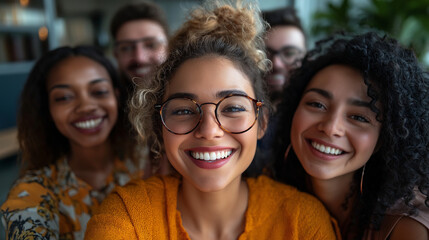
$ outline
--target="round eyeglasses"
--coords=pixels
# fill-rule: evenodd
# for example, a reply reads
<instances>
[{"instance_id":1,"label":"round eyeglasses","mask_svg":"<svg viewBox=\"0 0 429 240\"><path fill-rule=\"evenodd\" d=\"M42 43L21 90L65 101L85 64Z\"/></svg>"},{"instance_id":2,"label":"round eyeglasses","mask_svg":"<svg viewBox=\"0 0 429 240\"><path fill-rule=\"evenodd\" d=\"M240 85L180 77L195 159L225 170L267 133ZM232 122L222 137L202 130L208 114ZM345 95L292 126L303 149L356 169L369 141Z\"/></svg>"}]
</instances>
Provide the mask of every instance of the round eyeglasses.
<instances>
[{"instance_id":1,"label":"round eyeglasses","mask_svg":"<svg viewBox=\"0 0 429 240\"><path fill-rule=\"evenodd\" d=\"M152 37L148 37L144 38L135 40L124 40L115 42L115 51L121 56L130 56L134 54L135 54L137 48L141 48L147 51L148 52L153 53L161 51L166 45L166 40Z\"/></svg>"},{"instance_id":2,"label":"round eyeglasses","mask_svg":"<svg viewBox=\"0 0 429 240\"><path fill-rule=\"evenodd\" d=\"M194 100L190 98L182 97L168 99L165 103L155 105L155 108L159 110L162 122L165 128L172 133L179 135L184 135L189 133L196 129L202 120L203 113L202 106L211 104L215 106L215 117L220 128L229 133L234 134L238 134L243 133L251 129L256 122L259 114L259 110L263 103L262 101L254 99L246 95L232 94L223 98L217 103L212 103L210 102L199 104Z\"/></svg>"},{"instance_id":3,"label":"round eyeglasses","mask_svg":"<svg viewBox=\"0 0 429 240\"><path fill-rule=\"evenodd\" d=\"M303 58L305 54L306 53L302 50L296 47L292 46L284 46L284 47L278 50L270 49L272 48L267 47L267 57L272 60L275 55L279 55L280 58L284 64L289 65L296 65L300 63L300 62Z\"/></svg>"}]
</instances>

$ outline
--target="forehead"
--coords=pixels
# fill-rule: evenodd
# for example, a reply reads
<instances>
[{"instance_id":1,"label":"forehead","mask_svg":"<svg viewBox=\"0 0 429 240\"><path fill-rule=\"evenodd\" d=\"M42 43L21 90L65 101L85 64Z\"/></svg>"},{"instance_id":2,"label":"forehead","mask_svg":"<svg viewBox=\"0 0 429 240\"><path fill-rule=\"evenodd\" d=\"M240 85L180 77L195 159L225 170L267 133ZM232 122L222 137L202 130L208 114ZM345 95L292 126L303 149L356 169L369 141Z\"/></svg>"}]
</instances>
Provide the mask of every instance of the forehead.
<instances>
[{"instance_id":1,"label":"forehead","mask_svg":"<svg viewBox=\"0 0 429 240\"><path fill-rule=\"evenodd\" d=\"M300 49L305 49L305 37L301 30L294 26L276 26L269 30L266 35L265 42L267 46L273 49L279 49L285 46L292 46L296 47Z\"/></svg>"},{"instance_id":2,"label":"forehead","mask_svg":"<svg viewBox=\"0 0 429 240\"><path fill-rule=\"evenodd\" d=\"M367 87L363 80L362 74L356 69L348 66L342 65L331 65L322 69L313 76L306 89L316 88L325 90L329 92L333 93L334 96L347 98L352 97L357 97L364 100L370 100L370 98L367 94Z\"/></svg>"},{"instance_id":3,"label":"forehead","mask_svg":"<svg viewBox=\"0 0 429 240\"><path fill-rule=\"evenodd\" d=\"M111 78L104 66L97 62L87 57L81 56L75 56L67 58L61 61L52 68L47 76L47 81L46 83L48 88L51 86L58 84L83 84L92 80L101 78L109 80L108 82L111 83Z\"/></svg>"},{"instance_id":4,"label":"forehead","mask_svg":"<svg viewBox=\"0 0 429 240\"><path fill-rule=\"evenodd\" d=\"M116 41L130 40L134 40L143 38L152 37L166 39L166 35L162 26L158 23L154 21L145 19L143 20L135 20L124 23L119 29L116 35Z\"/></svg>"},{"instance_id":5,"label":"forehead","mask_svg":"<svg viewBox=\"0 0 429 240\"><path fill-rule=\"evenodd\" d=\"M219 92L227 90L239 90L244 92L251 97L255 97L252 85L248 78L231 60L217 56L205 56L188 60L183 63L172 77L167 85L164 100L170 95L178 92L187 93L191 93L201 98L213 98Z\"/></svg>"}]
</instances>

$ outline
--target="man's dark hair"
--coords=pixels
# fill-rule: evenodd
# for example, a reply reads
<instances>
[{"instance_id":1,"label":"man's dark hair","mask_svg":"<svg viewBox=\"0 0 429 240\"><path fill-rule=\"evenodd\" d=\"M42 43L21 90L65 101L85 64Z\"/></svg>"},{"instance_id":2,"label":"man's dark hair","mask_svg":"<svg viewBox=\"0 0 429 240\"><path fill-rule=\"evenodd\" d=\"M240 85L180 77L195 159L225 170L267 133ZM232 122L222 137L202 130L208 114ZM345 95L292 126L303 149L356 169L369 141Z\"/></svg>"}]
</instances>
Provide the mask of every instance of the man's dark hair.
<instances>
[{"instance_id":1,"label":"man's dark hair","mask_svg":"<svg viewBox=\"0 0 429 240\"><path fill-rule=\"evenodd\" d=\"M301 30L304 33L300 20L296 13L296 10L292 7L283 7L285 8L280 8L272 10L262 12L262 16L267 23L272 27L281 26L294 26Z\"/></svg>"},{"instance_id":2,"label":"man's dark hair","mask_svg":"<svg viewBox=\"0 0 429 240\"><path fill-rule=\"evenodd\" d=\"M164 11L157 5L150 2L144 1L136 4L129 4L125 5L118 10L113 17L110 26L110 32L112 37L116 40L116 35L120 27L124 24L130 21L137 20L150 20L155 22L159 24L163 29L167 37L169 33L168 26Z\"/></svg>"}]
</instances>

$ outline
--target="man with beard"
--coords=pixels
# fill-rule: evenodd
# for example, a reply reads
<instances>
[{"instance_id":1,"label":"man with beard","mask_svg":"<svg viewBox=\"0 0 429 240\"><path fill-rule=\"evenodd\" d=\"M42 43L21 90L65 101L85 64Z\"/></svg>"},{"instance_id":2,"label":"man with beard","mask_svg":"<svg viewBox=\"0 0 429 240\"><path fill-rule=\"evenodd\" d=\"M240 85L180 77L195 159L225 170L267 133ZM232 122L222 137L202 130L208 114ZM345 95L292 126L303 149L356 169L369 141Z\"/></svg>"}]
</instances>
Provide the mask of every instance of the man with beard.
<instances>
[{"instance_id":1,"label":"man with beard","mask_svg":"<svg viewBox=\"0 0 429 240\"><path fill-rule=\"evenodd\" d=\"M273 67L272 71L267 75L266 79L269 91L270 97L274 107L279 103L279 97L282 93L282 89L289 84L289 79L290 71L299 66L301 60L305 54L306 50L306 39L300 20L296 14L295 9L291 7L282 8L263 12L263 18L267 21L271 28L266 34L265 41L268 58L272 61Z\"/></svg>"},{"instance_id":2,"label":"man with beard","mask_svg":"<svg viewBox=\"0 0 429 240\"><path fill-rule=\"evenodd\" d=\"M123 85L127 88L127 96L122 96L127 102L134 90L134 84L145 80L157 66L164 62L167 53L168 35L168 26L164 11L158 5L145 1L137 3L124 5L115 13L111 21L110 28L111 35L114 40L114 55L117 61L118 68ZM162 174L167 174L170 170L170 166L166 158L162 158L159 168L154 168L150 162L151 156L147 156L148 150L147 146L140 146L137 152L143 166L145 178L157 173ZM127 107L124 111L129 112Z\"/></svg>"},{"instance_id":3,"label":"man with beard","mask_svg":"<svg viewBox=\"0 0 429 240\"><path fill-rule=\"evenodd\" d=\"M270 117L267 130L263 138L258 141L258 145L254 160L246 171L246 176L256 176L262 173L271 157L271 147L275 132L275 128L277 124L276 107L280 102L283 88L289 84L289 77L292 70L300 66L301 60L304 56L306 52L306 38L300 20L296 14L295 8L290 7L286 7L262 12L263 17L270 27L265 36L265 41L267 53L267 57L272 61L272 71L267 74L265 78L267 84L269 95L274 111L274 115Z\"/></svg>"},{"instance_id":4,"label":"man with beard","mask_svg":"<svg viewBox=\"0 0 429 240\"><path fill-rule=\"evenodd\" d=\"M143 80L154 68L165 60L168 40L168 27L164 12L160 7L150 2L143 1L135 4L128 4L120 8L115 14L111 22L110 28L111 34L114 40L114 53L122 79L125 81L129 92L132 91L132 81L136 81Z\"/></svg>"}]
</instances>

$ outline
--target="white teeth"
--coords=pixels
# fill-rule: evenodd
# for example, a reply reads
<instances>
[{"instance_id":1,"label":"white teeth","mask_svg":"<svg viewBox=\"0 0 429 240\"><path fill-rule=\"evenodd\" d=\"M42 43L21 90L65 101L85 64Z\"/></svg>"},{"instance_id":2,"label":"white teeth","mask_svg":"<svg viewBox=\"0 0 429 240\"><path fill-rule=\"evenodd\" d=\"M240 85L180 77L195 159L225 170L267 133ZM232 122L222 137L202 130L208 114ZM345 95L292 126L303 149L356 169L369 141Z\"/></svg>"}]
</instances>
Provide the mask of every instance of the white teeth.
<instances>
[{"instance_id":1,"label":"white teeth","mask_svg":"<svg viewBox=\"0 0 429 240\"><path fill-rule=\"evenodd\" d=\"M326 146L325 146L321 144L315 142L311 142L311 145L316 149L321 152L328 154L334 155L338 155L344 153L340 150L332 147Z\"/></svg>"},{"instance_id":2,"label":"white teeth","mask_svg":"<svg viewBox=\"0 0 429 240\"><path fill-rule=\"evenodd\" d=\"M147 66L143 67L136 69L136 73L142 75L148 74L152 69L150 66Z\"/></svg>"},{"instance_id":3,"label":"white teeth","mask_svg":"<svg viewBox=\"0 0 429 240\"><path fill-rule=\"evenodd\" d=\"M99 118L97 119L93 119L85 121L78 122L74 123L75 126L79 128L85 129L89 129L97 127L102 122L103 118Z\"/></svg>"},{"instance_id":4,"label":"white teeth","mask_svg":"<svg viewBox=\"0 0 429 240\"><path fill-rule=\"evenodd\" d=\"M212 161L226 158L230 156L232 152L232 150L221 150L223 151L207 152L191 152L192 157L193 157L196 159L204 160L205 161Z\"/></svg>"}]
</instances>

